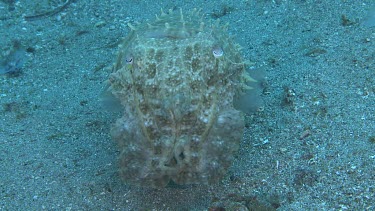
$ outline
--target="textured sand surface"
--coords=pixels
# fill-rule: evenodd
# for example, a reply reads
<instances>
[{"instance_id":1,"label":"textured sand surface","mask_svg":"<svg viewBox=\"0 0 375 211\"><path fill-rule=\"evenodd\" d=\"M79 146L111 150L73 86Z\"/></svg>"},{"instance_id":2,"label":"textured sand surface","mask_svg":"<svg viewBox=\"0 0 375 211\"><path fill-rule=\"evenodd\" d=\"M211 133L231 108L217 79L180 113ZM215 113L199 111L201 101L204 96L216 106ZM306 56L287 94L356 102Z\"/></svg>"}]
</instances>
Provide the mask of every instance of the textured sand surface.
<instances>
[{"instance_id":1,"label":"textured sand surface","mask_svg":"<svg viewBox=\"0 0 375 211\"><path fill-rule=\"evenodd\" d=\"M375 28L360 24L374 5L373 0L355 1L275 0L217 1L213 4L206 1L170 1L112 1L76 0L55 15L25 21L23 17L43 13L65 2L61 1L39 1L38 5L32 1L19 0L12 4L0 0L0 45L2 57L8 54L12 47L12 40L20 41L28 53L21 74L14 76L0 75L0 209L7 210L184 210L204 210L210 207L241 208L252 209L262 207L281 210L373 210L375 202L375 80ZM123 184L118 173L118 149L109 134L111 124L120 116L120 112L103 107L98 98L111 71L108 67L115 61L118 41L129 32L127 24L154 18L154 14L160 13L159 7L165 9L181 7L185 10L202 7L207 19L219 19L230 24L229 31L243 47L244 57L255 63L254 67L265 72L267 82L262 93L264 110L247 117L245 131L240 150L228 174L219 184L210 186L192 186L163 189L140 188Z\"/></svg>"}]
</instances>

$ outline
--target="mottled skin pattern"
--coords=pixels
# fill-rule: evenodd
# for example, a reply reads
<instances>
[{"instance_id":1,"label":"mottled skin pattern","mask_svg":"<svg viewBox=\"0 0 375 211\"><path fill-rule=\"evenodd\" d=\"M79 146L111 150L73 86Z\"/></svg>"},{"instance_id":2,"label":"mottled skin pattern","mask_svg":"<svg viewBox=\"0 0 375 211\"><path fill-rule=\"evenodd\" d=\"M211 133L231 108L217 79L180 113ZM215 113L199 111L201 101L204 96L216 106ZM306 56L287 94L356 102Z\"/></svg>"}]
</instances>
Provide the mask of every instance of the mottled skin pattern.
<instances>
[{"instance_id":1,"label":"mottled skin pattern","mask_svg":"<svg viewBox=\"0 0 375 211\"><path fill-rule=\"evenodd\" d=\"M245 65L238 48L228 36L226 28L216 23L207 25L202 22L199 11L195 10L185 15L180 11L171 11L167 14L163 13L152 23L136 26L130 26L132 30L120 47L119 54L114 70L109 79L111 85L110 90L121 102L124 107L124 116L117 120L111 131L112 136L119 144L121 150L120 161L120 172L125 181L134 184L155 187L164 187L171 181L178 184L211 184L221 179L230 165L233 158L233 154L237 149L242 138L244 122L242 113L233 108L233 96L248 88L245 83L249 78L245 72Z\"/></svg>"}]
</instances>

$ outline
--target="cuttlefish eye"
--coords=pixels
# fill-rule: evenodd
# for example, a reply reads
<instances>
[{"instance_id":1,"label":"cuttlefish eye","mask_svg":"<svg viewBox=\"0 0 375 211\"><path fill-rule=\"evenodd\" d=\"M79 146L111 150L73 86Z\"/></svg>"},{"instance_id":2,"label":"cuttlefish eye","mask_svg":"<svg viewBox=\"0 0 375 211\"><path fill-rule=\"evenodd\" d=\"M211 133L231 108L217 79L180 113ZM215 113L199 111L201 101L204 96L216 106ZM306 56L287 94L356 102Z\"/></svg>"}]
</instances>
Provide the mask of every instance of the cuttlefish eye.
<instances>
[{"instance_id":1,"label":"cuttlefish eye","mask_svg":"<svg viewBox=\"0 0 375 211\"><path fill-rule=\"evenodd\" d=\"M133 60L134 60L132 55L126 55L125 60L126 64L129 65L133 64Z\"/></svg>"},{"instance_id":2,"label":"cuttlefish eye","mask_svg":"<svg viewBox=\"0 0 375 211\"><path fill-rule=\"evenodd\" d=\"M216 58L222 57L224 53L222 48L219 46L214 46L212 50L213 56Z\"/></svg>"}]
</instances>

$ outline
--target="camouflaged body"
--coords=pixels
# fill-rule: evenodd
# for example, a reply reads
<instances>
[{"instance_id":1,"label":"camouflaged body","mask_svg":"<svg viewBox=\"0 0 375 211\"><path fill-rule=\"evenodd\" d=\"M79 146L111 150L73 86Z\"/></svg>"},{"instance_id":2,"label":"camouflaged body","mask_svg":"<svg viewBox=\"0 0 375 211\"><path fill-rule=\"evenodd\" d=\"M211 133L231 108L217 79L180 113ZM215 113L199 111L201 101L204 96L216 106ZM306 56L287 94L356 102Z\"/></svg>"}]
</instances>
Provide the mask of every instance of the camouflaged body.
<instances>
[{"instance_id":1,"label":"camouflaged body","mask_svg":"<svg viewBox=\"0 0 375 211\"><path fill-rule=\"evenodd\" d=\"M172 181L178 184L190 184L199 183L208 184L219 181L226 172L233 159L233 153L237 150L243 135L244 121L242 113L233 108L233 97L247 87L244 82L252 79L245 72L245 66L238 47L227 34L227 27L215 23L207 25L202 22L202 16L195 10L185 15L180 11L163 13L153 22L137 26L131 26L131 31L120 47L114 73L110 75L110 90L121 102L124 107L124 116L117 120L111 131L112 136L119 144L121 152L120 159L120 172L125 181L145 186L163 187ZM214 51L219 48L219 53Z\"/></svg>"}]
</instances>

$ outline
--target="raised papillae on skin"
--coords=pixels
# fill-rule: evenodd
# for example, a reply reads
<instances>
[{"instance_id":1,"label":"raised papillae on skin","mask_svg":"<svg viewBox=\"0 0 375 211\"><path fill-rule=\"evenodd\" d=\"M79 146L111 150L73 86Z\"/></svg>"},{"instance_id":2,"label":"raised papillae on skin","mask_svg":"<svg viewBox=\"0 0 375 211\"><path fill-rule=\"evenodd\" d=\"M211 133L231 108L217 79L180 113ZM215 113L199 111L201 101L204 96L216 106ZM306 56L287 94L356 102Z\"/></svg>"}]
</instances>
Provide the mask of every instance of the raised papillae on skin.
<instances>
[{"instance_id":1,"label":"raised papillae on skin","mask_svg":"<svg viewBox=\"0 0 375 211\"><path fill-rule=\"evenodd\" d=\"M132 184L155 187L166 187L169 183L182 184L211 184L220 180L225 174L233 159L233 155L237 150L243 135L244 121L243 112L234 109L233 102L235 95L239 96L251 88L248 84L254 81L245 70L246 66L240 52L240 48L229 36L227 30L228 25L222 26L217 22L205 23L198 9L187 13L180 11L163 12L152 22L146 24L130 25L131 31L120 46L117 60L114 66L114 70L109 79L110 84L109 91L120 100L124 111L123 117L117 120L111 130L111 135L118 143L121 151L120 158L120 172L125 181Z\"/></svg>"}]
</instances>

